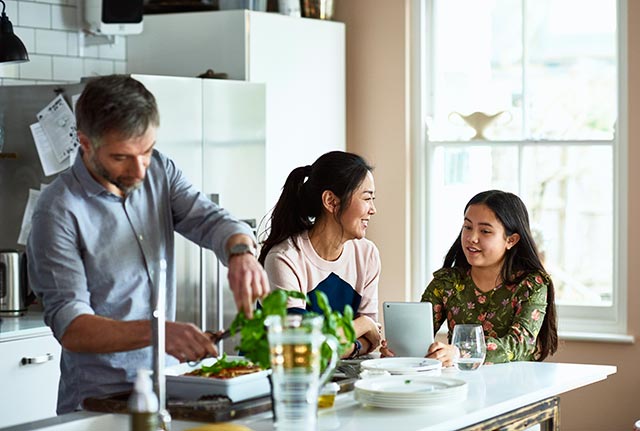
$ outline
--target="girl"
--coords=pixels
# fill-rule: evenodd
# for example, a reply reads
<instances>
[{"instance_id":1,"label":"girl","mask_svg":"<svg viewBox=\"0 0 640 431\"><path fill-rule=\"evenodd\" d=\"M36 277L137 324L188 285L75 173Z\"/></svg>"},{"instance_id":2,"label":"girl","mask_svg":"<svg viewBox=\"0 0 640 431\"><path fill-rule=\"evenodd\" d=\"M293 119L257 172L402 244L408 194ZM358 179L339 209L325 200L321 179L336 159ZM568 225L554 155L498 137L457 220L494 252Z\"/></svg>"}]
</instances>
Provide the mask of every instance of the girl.
<instances>
[{"instance_id":1,"label":"girl","mask_svg":"<svg viewBox=\"0 0 640 431\"><path fill-rule=\"evenodd\" d=\"M537 248L530 230L527 210L522 201L514 194L496 190L491 190L476 194L465 207L463 227L460 234L446 255L443 267L434 274L434 278L422 295L422 300L433 303L435 332L447 319L449 343L455 324L460 323L476 323L483 326L487 347L486 363L493 363L523 360L543 360L557 350L557 329L553 282L545 270L537 252ZM441 360L444 366L453 365L458 350L449 344L435 342L428 348L427 357Z\"/></svg>"},{"instance_id":2,"label":"girl","mask_svg":"<svg viewBox=\"0 0 640 431\"><path fill-rule=\"evenodd\" d=\"M378 250L372 242L364 239L370 219L376 212L374 204L375 190L372 169L362 158L354 154L340 151L325 153L310 166L298 167L289 174L280 197L272 213L269 235L262 245L259 260L264 266L273 287L299 291L310 296L310 304L300 300L291 299L288 305L290 313L319 312L312 290L320 289L327 295L332 309L342 311L347 304L353 308L355 317L354 324L357 340L345 357L353 357L371 352L379 346L381 340L380 326L377 322L378 300L378 283L380 272L380 260Z\"/></svg>"}]
</instances>

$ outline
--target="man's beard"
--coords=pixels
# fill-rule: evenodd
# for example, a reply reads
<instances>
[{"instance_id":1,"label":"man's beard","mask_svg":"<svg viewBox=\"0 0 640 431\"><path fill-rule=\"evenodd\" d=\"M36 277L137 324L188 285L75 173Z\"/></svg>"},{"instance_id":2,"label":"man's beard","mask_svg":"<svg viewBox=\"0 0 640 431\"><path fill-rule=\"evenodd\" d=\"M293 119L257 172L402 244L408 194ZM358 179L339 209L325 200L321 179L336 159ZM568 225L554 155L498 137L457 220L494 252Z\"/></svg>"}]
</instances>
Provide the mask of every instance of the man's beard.
<instances>
[{"instance_id":1,"label":"man's beard","mask_svg":"<svg viewBox=\"0 0 640 431\"><path fill-rule=\"evenodd\" d=\"M89 158L89 162L94 172L101 177L114 185L126 195L130 194L133 191L141 187L143 180L138 181L132 185L127 185L123 183L123 177L114 178L107 170L97 159L97 158L92 155Z\"/></svg>"}]
</instances>

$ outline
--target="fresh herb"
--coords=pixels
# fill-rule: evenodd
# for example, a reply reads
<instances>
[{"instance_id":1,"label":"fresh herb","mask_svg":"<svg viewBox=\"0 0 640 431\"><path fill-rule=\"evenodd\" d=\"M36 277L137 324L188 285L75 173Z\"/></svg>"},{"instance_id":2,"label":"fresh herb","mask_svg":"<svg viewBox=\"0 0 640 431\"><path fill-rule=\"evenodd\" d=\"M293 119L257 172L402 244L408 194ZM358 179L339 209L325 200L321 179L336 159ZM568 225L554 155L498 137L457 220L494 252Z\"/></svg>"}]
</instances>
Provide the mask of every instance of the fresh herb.
<instances>
[{"instance_id":1,"label":"fresh herb","mask_svg":"<svg viewBox=\"0 0 640 431\"><path fill-rule=\"evenodd\" d=\"M262 300L262 307L254 311L253 318L248 319L242 311L238 312L230 328L232 334L240 333L240 344L236 347L244 356L265 369L270 368L270 352L267 329L264 324L266 317L270 315L279 315L284 318L287 313L287 302L289 297L308 301L308 297L300 292L275 289ZM315 291L318 306L323 312L324 319L322 331L325 336L335 338L338 342L338 353L341 357L353 344L355 340L355 330L353 326L353 311L349 304L345 306L343 313L332 310L326 295L320 291ZM331 356L331 349L325 341L321 348L321 369L326 368ZM317 313L306 313L311 316Z\"/></svg>"},{"instance_id":2,"label":"fresh herb","mask_svg":"<svg viewBox=\"0 0 640 431\"><path fill-rule=\"evenodd\" d=\"M239 359L237 360L228 360L225 352L223 356L210 366L202 365L201 368L201 373L211 375L215 375L219 373L223 370L229 368L240 367L244 367L252 364L248 361Z\"/></svg>"}]
</instances>

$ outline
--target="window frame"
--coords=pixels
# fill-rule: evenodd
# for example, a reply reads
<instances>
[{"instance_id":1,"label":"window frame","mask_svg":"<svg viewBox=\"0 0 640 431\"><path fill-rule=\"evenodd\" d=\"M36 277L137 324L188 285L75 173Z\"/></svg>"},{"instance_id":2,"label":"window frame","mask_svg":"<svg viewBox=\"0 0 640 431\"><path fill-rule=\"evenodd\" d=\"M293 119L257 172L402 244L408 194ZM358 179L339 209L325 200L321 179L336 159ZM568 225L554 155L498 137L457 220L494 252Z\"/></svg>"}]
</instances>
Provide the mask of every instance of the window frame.
<instances>
[{"instance_id":1,"label":"window frame","mask_svg":"<svg viewBox=\"0 0 640 431\"><path fill-rule=\"evenodd\" d=\"M627 320L628 268L627 254L628 250L628 97L627 0L616 0L617 12L617 38L618 116L615 135L613 139L613 251L612 306L606 307L557 305L560 338L567 339L620 342L627 343L633 342L633 337L628 334ZM438 142L430 143L427 137L428 100L433 93L429 76L433 76L434 65L432 61L433 46L426 29L432 28L434 5L435 0L411 0L409 17L410 35L409 51L410 77L409 93L410 103L412 170L411 187L412 191L411 228L413 233L411 246L412 264L411 268L412 300L419 300L423 290L432 277L427 267L429 252L426 239L431 225L428 215L429 169L432 163L431 156ZM514 145L523 145L530 141L514 141Z\"/></svg>"}]
</instances>

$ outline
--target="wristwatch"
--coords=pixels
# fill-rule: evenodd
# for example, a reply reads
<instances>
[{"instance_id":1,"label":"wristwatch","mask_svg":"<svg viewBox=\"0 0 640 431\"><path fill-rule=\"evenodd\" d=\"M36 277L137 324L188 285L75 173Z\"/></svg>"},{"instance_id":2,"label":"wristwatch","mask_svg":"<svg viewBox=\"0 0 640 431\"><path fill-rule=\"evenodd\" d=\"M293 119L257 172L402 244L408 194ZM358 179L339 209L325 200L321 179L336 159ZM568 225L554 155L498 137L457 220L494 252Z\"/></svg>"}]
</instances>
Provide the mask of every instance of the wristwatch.
<instances>
[{"instance_id":1,"label":"wristwatch","mask_svg":"<svg viewBox=\"0 0 640 431\"><path fill-rule=\"evenodd\" d=\"M234 245L229 249L229 258L234 257L232 256L242 255L248 253L254 256L255 256L255 248L251 245L244 243L238 243Z\"/></svg>"},{"instance_id":2,"label":"wristwatch","mask_svg":"<svg viewBox=\"0 0 640 431\"><path fill-rule=\"evenodd\" d=\"M359 355L362 348L363 347L361 342L357 339L354 342L354 348L349 358L352 359L356 358Z\"/></svg>"}]
</instances>

